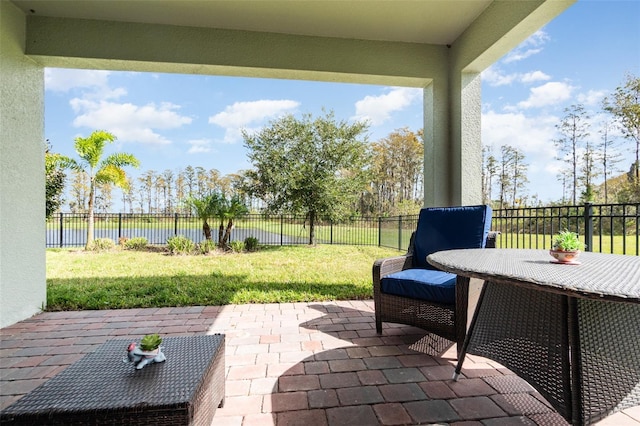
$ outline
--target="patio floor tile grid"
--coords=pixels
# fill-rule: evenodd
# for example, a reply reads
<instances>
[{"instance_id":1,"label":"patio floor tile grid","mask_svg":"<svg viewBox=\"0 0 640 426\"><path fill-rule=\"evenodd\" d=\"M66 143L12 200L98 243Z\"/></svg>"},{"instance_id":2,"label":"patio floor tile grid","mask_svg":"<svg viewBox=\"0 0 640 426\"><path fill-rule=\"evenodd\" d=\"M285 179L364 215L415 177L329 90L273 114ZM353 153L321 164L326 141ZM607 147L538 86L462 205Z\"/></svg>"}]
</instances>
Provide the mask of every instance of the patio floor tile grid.
<instances>
[{"instance_id":1,"label":"patio floor tile grid","mask_svg":"<svg viewBox=\"0 0 640 426\"><path fill-rule=\"evenodd\" d=\"M163 337L187 335L222 333L226 334L226 406L217 410L213 422L215 426L320 425L330 426L442 424L459 425L563 425L567 424L531 386L497 363L480 357L468 356L459 382L451 381L455 360L455 348L451 347L435 356L424 353L440 349L421 329L385 323L383 336L375 333L372 300L313 303L300 303L60 312L46 312L0 330L0 410L12 403L109 339L116 338L139 339L143 334L159 332ZM640 426L640 406L613 415L599 422L600 426Z\"/></svg>"}]
</instances>

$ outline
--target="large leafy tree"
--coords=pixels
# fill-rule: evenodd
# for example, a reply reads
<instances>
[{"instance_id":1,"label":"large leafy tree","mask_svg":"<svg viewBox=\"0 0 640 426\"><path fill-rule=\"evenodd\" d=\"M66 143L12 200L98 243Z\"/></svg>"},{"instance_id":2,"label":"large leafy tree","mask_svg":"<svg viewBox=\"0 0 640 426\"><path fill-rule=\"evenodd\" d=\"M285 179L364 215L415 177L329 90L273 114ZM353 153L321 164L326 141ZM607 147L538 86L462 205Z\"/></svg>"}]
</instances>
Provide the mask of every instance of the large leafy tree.
<instances>
[{"instance_id":1,"label":"large leafy tree","mask_svg":"<svg viewBox=\"0 0 640 426\"><path fill-rule=\"evenodd\" d=\"M633 163L632 184L640 189L640 78L629 74L623 86L619 86L611 96L606 98L603 103L604 109L612 114L618 122L625 138L633 142L634 146L635 160Z\"/></svg>"},{"instance_id":2,"label":"large leafy tree","mask_svg":"<svg viewBox=\"0 0 640 426\"><path fill-rule=\"evenodd\" d=\"M264 201L269 212L289 212L297 214L305 214L309 222L309 244L315 244L315 225L319 217L336 218L345 214L355 203L365 184L362 173L368 158L365 131L369 128L366 123L358 122L351 124L343 121L337 122L331 111L320 117L314 118L309 114L303 115L301 119L288 115L271 122L269 126L253 134L244 131L243 136L250 160L254 168L246 173L249 183L248 192Z\"/></svg>"},{"instance_id":3,"label":"large leafy tree","mask_svg":"<svg viewBox=\"0 0 640 426\"><path fill-rule=\"evenodd\" d=\"M415 133L407 128L394 130L386 137L372 144L372 161L371 172L372 190L377 201L376 213L399 214L398 207L403 204L413 204L413 212L418 211L422 204L422 191L424 146L422 129Z\"/></svg>"},{"instance_id":4,"label":"large leafy tree","mask_svg":"<svg viewBox=\"0 0 640 426\"><path fill-rule=\"evenodd\" d=\"M114 185L126 189L129 182L124 167L128 166L139 167L139 160L131 154L125 153L115 153L103 158L106 144L115 142L116 138L113 134L102 130L96 130L87 137L76 137L75 142L75 150L81 160L70 163L74 169L87 175L89 179L88 220L86 249L90 247L94 239L94 205L96 188L100 185Z\"/></svg>"},{"instance_id":5,"label":"large leafy tree","mask_svg":"<svg viewBox=\"0 0 640 426\"><path fill-rule=\"evenodd\" d=\"M46 217L47 219L58 210L63 202L62 194L64 189L66 176L64 170L69 166L70 162L69 158L57 153L53 153L48 139L45 149L45 166L46 188Z\"/></svg>"}]
</instances>

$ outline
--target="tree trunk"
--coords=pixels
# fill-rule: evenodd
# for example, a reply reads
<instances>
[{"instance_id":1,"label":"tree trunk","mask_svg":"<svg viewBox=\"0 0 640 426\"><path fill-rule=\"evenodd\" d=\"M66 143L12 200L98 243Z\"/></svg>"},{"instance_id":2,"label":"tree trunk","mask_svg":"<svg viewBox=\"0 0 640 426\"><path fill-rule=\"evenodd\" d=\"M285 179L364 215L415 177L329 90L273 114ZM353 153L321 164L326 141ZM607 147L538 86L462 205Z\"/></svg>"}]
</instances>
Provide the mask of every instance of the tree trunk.
<instances>
[{"instance_id":1,"label":"tree trunk","mask_svg":"<svg viewBox=\"0 0 640 426\"><path fill-rule=\"evenodd\" d=\"M223 239L223 243L225 247L227 246L230 240L230 235L233 225L233 220L234 219L230 218L227 225L224 235Z\"/></svg>"},{"instance_id":2,"label":"tree trunk","mask_svg":"<svg viewBox=\"0 0 640 426\"><path fill-rule=\"evenodd\" d=\"M87 236L86 241L85 250L88 250L92 244L94 240L94 201L95 185L94 180L92 177L90 183L90 188L88 204L88 219Z\"/></svg>"},{"instance_id":3,"label":"tree trunk","mask_svg":"<svg viewBox=\"0 0 640 426\"><path fill-rule=\"evenodd\" d=\"M310 229L309 238L309 244L311 245L315 245L315 221L316 215L315 211L310 211L309 214Z\"/></svg>"},{"instance_id":4,"label":"tree trunk","mask_svg":"<svg viewBox=\"0 0 640 426\"><path fill-rule=\"evenodd\" d=\"M220 225L218 231L218 245L220 248L224 248L223 240L224 228L224 222L225 221L221 220Z\"/></svg>"},{"instance_id":5,"label":"tree trunk","mask_svg":"<svg viewBox=\"0 0 640 426\"><path fill-rule=\"evenodd\" d=\"M211 240L212 238L211 234L211 230L210 226L207 221L208 220L204 220L203 223L203 231L206 240Z\"/></svg>"}]
</instances>

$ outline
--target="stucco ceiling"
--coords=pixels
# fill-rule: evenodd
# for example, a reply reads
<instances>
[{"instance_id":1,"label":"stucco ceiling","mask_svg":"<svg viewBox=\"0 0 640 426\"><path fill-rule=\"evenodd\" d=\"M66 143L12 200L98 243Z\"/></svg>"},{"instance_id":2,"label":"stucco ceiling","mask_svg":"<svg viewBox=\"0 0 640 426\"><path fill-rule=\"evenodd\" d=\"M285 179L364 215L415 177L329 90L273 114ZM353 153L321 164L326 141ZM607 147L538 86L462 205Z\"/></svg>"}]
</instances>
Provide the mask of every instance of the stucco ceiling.
<instances>
[{"instance_id":1,"label":"stucco ceiling","mask_svg":"<svg viewBox=\"0 0 640 426\"><path fill-rule=\"evenodd\" d=\"M331 37L438 44L451 44L482 12L493 0L343 0L337 1L315 0L112 0L13 0L15 4L28 14L44 16L203 27Z\"/></svg>"}]
</instances>

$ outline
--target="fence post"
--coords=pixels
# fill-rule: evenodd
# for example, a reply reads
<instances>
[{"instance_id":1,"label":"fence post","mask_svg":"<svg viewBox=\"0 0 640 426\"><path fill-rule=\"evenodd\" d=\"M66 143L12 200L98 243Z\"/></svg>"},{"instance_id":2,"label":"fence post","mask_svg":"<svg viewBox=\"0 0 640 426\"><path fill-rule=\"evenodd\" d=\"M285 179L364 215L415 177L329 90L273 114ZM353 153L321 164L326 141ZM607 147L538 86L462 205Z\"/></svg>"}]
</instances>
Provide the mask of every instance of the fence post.
<instances>
[{"instance_id":1,"label":"fence post","mask_svg":"<svg viewBox=\"0 0 640 426\"><path fill-rule=\"evenodd\" d=\"M398 216L398 250L402 250L402 216Z\"/></svg>"},{"instance_id":2,"label":"fence post","mask_svg":"<svg viewBox=\"0 0 640 426\"><path fill-rule=\"evenodd\" d=\"M281 213L280 220L280 245L283 246L283 235L284 219L282 214Z\"/></svg>"},{"instance_id":3,"label":"fence post","mask_svg":"<svg viewBox=\"0 0 640 426\"><path fill-rule=\"evenodd\" d=\"M585 233L585 246L586 244L585 251L592 251L593 237L593 232L594 228L593 223L593 204L587 201L584 205L584 211Z\"/></svg>"},{"instance_id":4,"label":"fence post","mask_svg":"<svg viewBox=\"0 0 640 426\"><path fill-rule=\"evenodd\" d=\"M64 236L63 227L63 222L64 224L63 218L63 214L64 213L60 212L59 227L59 247L62 248L63 246L63 234Z\"/></svg>"},{"instance_id":5,"label":"fence post","mask_svg":"<svg viewBox=\"0 0 640 426\"><path fill-rule=\"evenodd\" d=\"M330 220L330 243L332 246L333 242L333 222L334 221Z\"/></svg>"},{"instance_id":6,"label":"fence post","mask_svg":"<svg viewBox=\"0 0 640 426\"><path fill-rule=\"evenodd\" d=\"M178 234L178 214L176 211L174 214L174 236L177 236Z\"/></svg>"},{"instance_id":7,"label":"fence post","mask_svg":"<svg viewBox=\"0 0 640 426\"><path fill-rule=\"evenodd\" d=\"M122 237L122 214L120 211L118 214L118 243Z\"/></svg>"},{"instance_id":8,"label":"fence post","mask_svg":"<svg viewBox=\"0 0 640 426\"><path fill-rule=\"evenodd\" d=\"M380 217L378 217L378 247L381 247L381 243L382 235L381 237L382 231L381 226L382 220L382 218Z\"/></svg>"}]
</instances>

